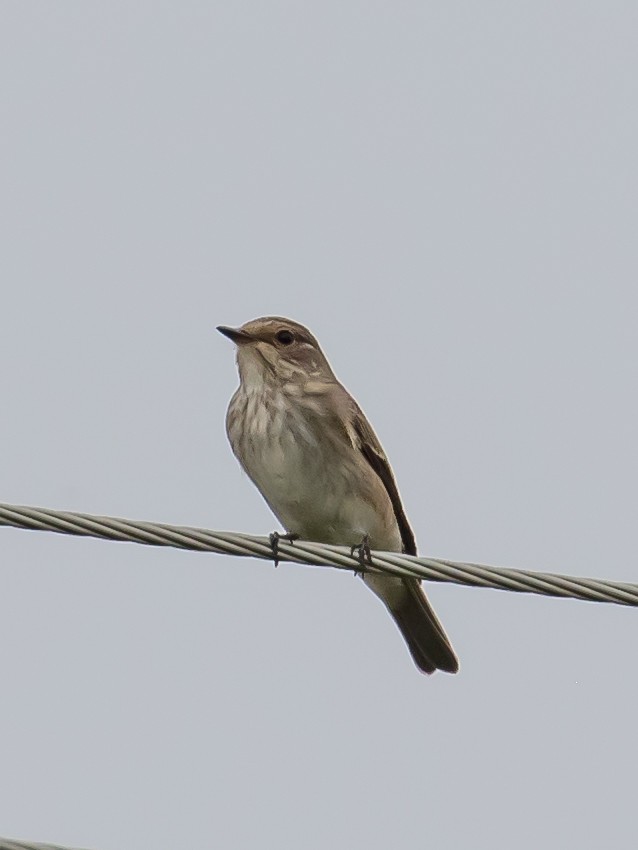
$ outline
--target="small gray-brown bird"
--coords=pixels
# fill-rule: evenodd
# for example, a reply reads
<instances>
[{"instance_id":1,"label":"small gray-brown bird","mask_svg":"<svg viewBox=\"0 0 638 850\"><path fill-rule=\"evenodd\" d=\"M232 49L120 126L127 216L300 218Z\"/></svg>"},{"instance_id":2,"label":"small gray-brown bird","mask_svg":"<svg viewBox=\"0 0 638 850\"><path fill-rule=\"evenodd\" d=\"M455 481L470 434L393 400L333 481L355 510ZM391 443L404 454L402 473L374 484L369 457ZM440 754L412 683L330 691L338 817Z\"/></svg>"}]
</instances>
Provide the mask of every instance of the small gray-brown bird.
<instances>
[{"instance_id":1,"label":"small gray-brown bird","mask_svg":"<svg viewBox=\"0 0 638 850\"><path fill-rule=\"evenodd\" d=\"M392 469L372 428L356 402L336 378L315 337L303 326L284 317L263 317L234 328L221 326L217 329L236 344L240 384L229 405L225 426L234 453L286 531L309 541L416 554L415 539L402 505ZM364 581L386 606L398 626L419 669L429 674L438 669L455 674L459 666L453 649L418 580L364 572Z\"/></svg>"}]
</instances>

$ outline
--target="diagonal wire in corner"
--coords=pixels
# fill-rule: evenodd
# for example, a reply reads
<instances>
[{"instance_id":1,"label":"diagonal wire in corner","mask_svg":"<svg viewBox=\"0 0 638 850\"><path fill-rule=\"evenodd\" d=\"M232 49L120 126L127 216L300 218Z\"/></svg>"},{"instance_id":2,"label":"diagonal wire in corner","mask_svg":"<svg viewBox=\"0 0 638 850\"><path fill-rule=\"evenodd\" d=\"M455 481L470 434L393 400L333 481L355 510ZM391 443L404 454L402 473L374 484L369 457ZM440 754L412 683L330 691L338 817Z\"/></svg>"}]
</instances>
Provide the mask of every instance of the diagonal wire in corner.
<instances>
[{"instance_id":1,"label":"diagonal wire in corner","mask_svg":"<svg viewBox=\"0 0 638 850\"><path fill-rule=\"evenodd\" d=\"M244 534L78 513L0 503L0 525L119 541L241 556L251 556L273 561L269 538ZM564 575L495 567L469 563L375 551L372 560L374 570L394 575L473 586L633 606L638 606L638 584L575 577ZM358 562L354 562L348 548L301 541L290 544L282 540L279 544L279 560L318 566L331 566L348 570L360 570Z\"/></svg>"},{"instance_id":2,"label":"diagonal wire in corner","mask_svg":"<svg viewBox=\"0 0 638 850\"><path fill-rule=\"evenodd\" d=\"M33 843L20 840L0 838L0 850L73 850L70 848L66 848L56 845L37 843Z\"/></svg>"}]
</instances>

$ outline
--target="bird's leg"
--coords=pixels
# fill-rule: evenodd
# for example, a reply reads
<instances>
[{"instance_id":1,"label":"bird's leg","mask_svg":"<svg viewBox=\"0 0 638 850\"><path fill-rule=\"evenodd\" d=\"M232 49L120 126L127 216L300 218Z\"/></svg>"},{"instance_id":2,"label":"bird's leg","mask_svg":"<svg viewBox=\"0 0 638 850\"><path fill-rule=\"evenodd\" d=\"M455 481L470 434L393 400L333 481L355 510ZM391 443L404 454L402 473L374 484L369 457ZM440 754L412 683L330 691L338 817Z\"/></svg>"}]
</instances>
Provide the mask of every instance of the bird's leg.
<instances>
[{"instance_id":1,"label":"bird's leg","mask_svg":"<svg viewBox=\"0 0 638 850\"><path fill-rule=\"evenodd\" d=\"M294 540L299 539L299 535L295 533L289 533L281 534L276 531L269 535L269 538L274 560L275 567L277 567L279 562L278 553L279 555L279 541L284 540L289 542L292 544Z\"/></svg>"},{"instance_id":2,"label":"bird's leg","mask_svg":"<svg viewBox=\"0 0 638 850\"><path fill-rule=\"evenodd\" d=\"M370 543L369 535L366 533L360 543L351 545L351 556L355 558L355 552L361 571L355 570L355 576L360 574L363 578L364 571L366 566L372 566Z\"/></svg>"}]
</instances>

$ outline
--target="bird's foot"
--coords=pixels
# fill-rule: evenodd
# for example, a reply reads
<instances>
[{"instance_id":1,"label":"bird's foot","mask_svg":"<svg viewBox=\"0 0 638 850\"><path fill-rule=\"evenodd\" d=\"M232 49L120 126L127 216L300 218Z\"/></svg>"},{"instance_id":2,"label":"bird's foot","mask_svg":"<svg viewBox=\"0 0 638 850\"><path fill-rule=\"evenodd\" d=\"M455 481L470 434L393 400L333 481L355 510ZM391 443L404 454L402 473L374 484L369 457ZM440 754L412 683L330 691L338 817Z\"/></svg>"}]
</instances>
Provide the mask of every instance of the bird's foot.
<instances>
[{"instance_id":1,"label":"bird's foot","mask_svg":"<svg viewBox=\"0 0 638 850\"><path fill-rule=\"evenodd\" d=\"M279 562L279 541L282 540L290 542L292 544L294 540L299 539L299 535L295 533L289 533L281 534L275 531L269 535L270 544L273 555L275 568L277 567Z\"/></svg>"},{"instance_id":2,"label":"bird's foot","mask_svg":"<svg viewBox=\"0 0 638 850\"><path fill-rule=\"evenodd\" d=\"M366 566L372 566L372 562L369 535L365 534L361 542L351 546L351 556L357 558L361 570L355 570L355 576L359 575L363 576Z\"/></svg>"}]
</instances>

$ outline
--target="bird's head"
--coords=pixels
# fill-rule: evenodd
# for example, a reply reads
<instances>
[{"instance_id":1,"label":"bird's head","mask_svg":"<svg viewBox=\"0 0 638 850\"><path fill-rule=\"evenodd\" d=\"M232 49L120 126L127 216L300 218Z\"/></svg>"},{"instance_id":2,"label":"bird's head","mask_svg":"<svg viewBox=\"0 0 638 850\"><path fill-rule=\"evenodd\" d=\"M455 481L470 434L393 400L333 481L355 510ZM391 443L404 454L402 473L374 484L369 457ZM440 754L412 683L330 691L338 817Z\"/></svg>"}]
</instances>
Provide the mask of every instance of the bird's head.
<instances>
[{"instance_id":1,"label":"bird's head","mask_svg":"<svg viewBox=\"0 0 638 850\"><path fill-rule=\"evenodd\" d=\"M316 339L306 327L292 320L281 317L262 317L248 322L238 328L218 326L217 330L232 340L237 346L237 362L242 384L250 385L260 382L303 383L309 380L335 380L334 374Z\"/></svg>"}]
</instances>

